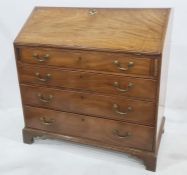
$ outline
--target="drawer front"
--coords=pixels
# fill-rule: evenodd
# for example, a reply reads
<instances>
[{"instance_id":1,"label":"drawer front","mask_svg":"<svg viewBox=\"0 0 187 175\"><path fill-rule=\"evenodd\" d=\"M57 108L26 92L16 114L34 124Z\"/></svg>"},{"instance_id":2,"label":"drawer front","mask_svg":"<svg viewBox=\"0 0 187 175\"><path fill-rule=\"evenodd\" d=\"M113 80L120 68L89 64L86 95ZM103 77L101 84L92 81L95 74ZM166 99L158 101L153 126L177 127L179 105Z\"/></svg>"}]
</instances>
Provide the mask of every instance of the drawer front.
<instances>
[{"instance_id":1,"label":"drawer front","mask_svg":"<svg viewBox=\"0 0 187 175\"><path fill-rule=\"evenodd\" d=\"M79 137L94 140L101 142L107 143L111 145L132 147L151 151L153 144L153 138L154 128L150 127L142 126L134 124L128 124L124 122L120 122L116 121L92 117L70 113L56 111L40 108L36 108L25 106L24 111L25 117L26 127L44 130L47 131L62 134L69 136Z\"/></svg>"},{"instance_id":2,"label":"drawer front","mask_svg":"<svg viewBox=\"0 0 187 175\"><path fill-rule=\"evenodd\" d=\"M70 71L59 69L55 69L35 66L31 67L32 66L21 65L23 66L19 66L19 71L20 79L21 83L27 83L25 84L31 83L52 86L57 87L61 87L71 89L82 90L102 93L107 94L111 94L120 95L139 98L148 99L154 99L156 95L156 81L152 80L137 78L133 78L122 76L112 75L108 74L94 73L78 71Z\"/></svg>"},{"instance_id":3,"label":"drawer front","mask_svg":"<svg viewBox=\"0 0 187 175\"><path fill-rule=\"evenodd\" d=\"M154 125L154 103L136 100L106 96L96 94L76 92L76 91L59 90L50 88L36 87L21 85L23 103L27 105L49 108L57 110L70 112L94 116L112 119L137 123L149 125Z\"/></svg>"},{"instance_id":4,"label":"drawer front","mask_svg":"<svg viewBox=\"0 0 187 175\"><path fill-rule=\"evenodd\" d=\"M102 71L110 72L114 72L130 74L134 74L148 76L153 76L153 60L155 59L140 57L142 56L130 56L126 54L101 52L85 51L79 51L60 49L53 49L25 48L21 48L19 54L20 52L20 59L22 62L34 64L46 65L57 66L65 68L76 69L84 69Z\"/></svg>"}]
</instances>

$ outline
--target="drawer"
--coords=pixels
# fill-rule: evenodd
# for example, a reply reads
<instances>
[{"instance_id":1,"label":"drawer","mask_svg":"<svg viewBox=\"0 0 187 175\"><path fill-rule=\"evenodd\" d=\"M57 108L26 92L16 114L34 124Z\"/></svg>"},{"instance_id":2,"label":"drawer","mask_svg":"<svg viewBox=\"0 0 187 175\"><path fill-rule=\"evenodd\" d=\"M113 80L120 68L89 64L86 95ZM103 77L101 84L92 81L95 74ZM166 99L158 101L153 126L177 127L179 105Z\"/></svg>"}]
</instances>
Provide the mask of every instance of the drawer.
<instances>
[{"instance_id":1,"label":"drawer","mask_svg":"<svg viewBox=\"0 0 187 175\"><path fill-rule=\"evenodd\" d=\"M95 92L107 94L112 94L116 95L134 97L136 98L149 99L151 100L155 98L156 94L156 81L154 80L138 78L135 78L123 76L108 74L95 73L80 71L69 71L61 69L56 69L34 66L28 66L22 64L18 66L19 73L20 77L20 82L28 84L37 84L72 89Z\"/></svg>"},{"instance_id":2,"label":"drawer","mask_svg":"<svg viewBox=\"0 0 187 175\"><path fill-rule=\"evenodd\" d=\"M26 127L43 130L64 135L85 138L106 143L110 145L122 146L122 147L126 146L128 147L139 148L139 149L151 151L153 144L154 132L154 128L145 126L135 125L137 124L132 124L99 118L92 117L70 113L55 111L41 108L37 108L25 106L24 110L25 116Z\"/></svg>"},{"instance_id":3,"label":"drawer","mask_svg":"<svg viewBox=\"0 0 187 175\"><path fill-rule=\"evenodd\" d=\"M132 100L124 98L120 98L89 93L85 93L73 91L61 90L49 88L29 86L25 85L21 85L23 103L27 105L31 105L32 106L48 108L57 110L70 112L106 118L137 123L149 125L154 125L154 103L137 100Z\"/></svg>"},{"instance_id":4,"label":"drawer","mask_svg":"<svg viewBox=\"0 0 187 175\"><path fill-rule=\"evenodd\" d=\"M154 72L154 57L147 58L140 56L133 56L129 54L111 53L104 52L86 51L71 50L61 49L39 48L29 47L23 47L25 48L20 48L19 53L20 60L25 63L26 63L55 66L66 68L75 69L84 69L102 71L110 72L114 72L130 74L135 74L138 76L142 75L147 76L153 76Z\"/></svg>"}]
</instances>

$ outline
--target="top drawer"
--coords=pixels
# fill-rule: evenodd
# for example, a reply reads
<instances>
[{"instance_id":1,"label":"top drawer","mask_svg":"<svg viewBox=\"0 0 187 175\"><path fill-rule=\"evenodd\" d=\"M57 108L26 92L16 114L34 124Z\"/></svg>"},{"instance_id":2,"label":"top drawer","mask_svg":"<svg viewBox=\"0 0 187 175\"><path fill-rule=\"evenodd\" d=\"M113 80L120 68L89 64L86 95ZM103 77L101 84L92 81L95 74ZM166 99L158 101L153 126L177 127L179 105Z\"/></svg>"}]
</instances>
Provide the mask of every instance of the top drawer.
<instances>
[{"instance_id":1,"label":"top drawer","mask_svg":"<svg viewBox=\"0 0 187 175\"><path fill-rule=\"evenodd\" d=\"M129 74L141 75L146 76L155 76L155 63L154 63L156 59L146 58L142 56L134 56L126 54L116 53L101 52L89 51L69 50L65 49L41 48L29 47L24 47L19 49L19 60L26 63L45 65L56 66L73 69L84 69L100 71L113 72Z\"/></svg>"}]
</instances>

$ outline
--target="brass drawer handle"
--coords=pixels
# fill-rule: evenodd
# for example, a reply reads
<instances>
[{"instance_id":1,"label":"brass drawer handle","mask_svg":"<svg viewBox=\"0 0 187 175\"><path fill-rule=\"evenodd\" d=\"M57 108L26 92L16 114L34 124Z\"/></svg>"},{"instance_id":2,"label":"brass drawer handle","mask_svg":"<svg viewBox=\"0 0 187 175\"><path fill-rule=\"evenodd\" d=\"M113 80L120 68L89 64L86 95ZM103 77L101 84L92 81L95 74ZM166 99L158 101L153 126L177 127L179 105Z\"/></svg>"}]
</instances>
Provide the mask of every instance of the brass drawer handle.
<instances>
[{"instance_id":1,"label":"brass drawer handle","mask_svg":"<svg viewBox=\"0 0 187 175\"><path fill-rule=\"evenodd\" d=\"M119 109L119 106L117 104L113 104L113 108L116 113L122 115L127 115L128 113L128 112L132 111L132 107L130 105L127 109L127 111L123 112L122 113Z\"/></svg>"},{"instance_id":2,"label":"brass drawer handle","mask_svg":"<svg viewBox=\"0 0 187 175\"><path fill-rule=\"evenodd\" d=\"M51 74L46 74L44 78L42 78L41 74L37 72L38 73L35 73L36 76L39 81L46 82L51 78Z\"/></svg>"},{"instance_id":3,"label":"brass drawer handle","mask_svg":"<svg viewBox=\"0 0 187 175\"><path fill-rule=\"evenodd\" d=\"M39 56L39 54L35 53L32 55L32 58L38 61L39 62L44 62L48 60L50 56L49 54L46 54L42 56Z\"/></svg>"},{"instance_id":4,"label":"brass drawer handle","mask_svg":"<svg viewBox=\"0 0 187 175\"><path fill-rule=\"evenodd\" d=\"M48 103L53 99L53 95L51 95L45 96L40 93L38 93L39 100L44 103Z\"/></svg>"},{"instance_id":5,"label":"brass drawer handle","mask_svg":"<svg viewBox=\"0 0 187 175\"><path fill-rule=\"evenodd\" d=\"M119 91L122 92L128 92L130 89L134 84L130 82L129 84L128 82L128 85L126 89L123 89L119 87L119 83L118 82L114 82L113 86Z\"/></svg>"},{"instance_id":6,"label":"brass drawer handle","mask_svg":"<svg viewBox=\"0 0 187 175\"><path fill-rule=\"evenodd\" d=\"M115 129L113 130L113 134L120 138L125 139L126 139L132 136L132 133L130 132L125 132L124 134L120 134L119 130Z\"/></svg>"},{"instance_id":7,"label":"brass drawer handle","mask_svg":"<svg viewBox=\"0 0 187 175\"><path fill-rule=\"evenodd\" d=\"M113 63L116 65L119 70L126 71L130 69L130 68L134 66L134 62L129 62L127 66L128 67L122 67L120 62L117 60L116 59Z\"/></svg>"},{"instance_id":8,"label":"brass drawer handle","mask_svg":"<svg viewBox=\"0 0 187 175\"><path fill-rule=\"evenodd\" d=\"M47 119L44 117L40 117L40 120L43 125L47 125L48 126L52 125L55 120L53 119Z\"/></svg>"},{"instance_id":9,"label":"brass drawer handle","mask_svg":"<svg viewBox=\"0 0 187 175\"><path fill-rule=\"evenodd\" d=\"M96 9L90 9L89 11L89 15L92 16L96 15L97 13Z\"/></svg>"}]
</instances>

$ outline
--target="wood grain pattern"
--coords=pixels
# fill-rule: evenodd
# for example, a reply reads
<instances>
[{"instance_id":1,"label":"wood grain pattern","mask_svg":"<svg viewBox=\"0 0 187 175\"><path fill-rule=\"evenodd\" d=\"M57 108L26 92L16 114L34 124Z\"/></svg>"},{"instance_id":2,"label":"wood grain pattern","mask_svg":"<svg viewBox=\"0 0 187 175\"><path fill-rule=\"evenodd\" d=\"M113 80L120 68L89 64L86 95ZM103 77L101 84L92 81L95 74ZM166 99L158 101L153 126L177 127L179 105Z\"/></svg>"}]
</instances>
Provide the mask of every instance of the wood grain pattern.
<instances>
[{"instance_id":1,"label":"wood grain pattern","mask_svg":"<svg viewBox=\"0 0 187 175\"><path fill-rule=\"evenodd\" d=\"M150 102L146 102L142 101L116 97L106 96L95 94L88 93L84 93L73 91L61 90L50 88L38 87L25 85L21 85L22 95L24 104L33 106L42 107L63 111L89 115L124 121L132 122L141 124L154 125L154 103ZM53 97L48 103L42 102L38 94L42 95L44 99L48 99L51 94ZM122 112L127 112L127 115L118 114L116 111L118 110ZM114 108L114 104L118 105L118 109ZM128 111L128 107L132 107L132 111Z\"/></svg>"},{"instance_id":2,"label":"wood grain pattern","mask_svg":"<svg viewBox=\"0 0 187 175\"><path fill-rule=\"evenodd\" d=\"M50 45L58 47L75 48L82 48L107 50L114 51L133 52L155 54L160 54L162 51L163 36L166 20L167 22L168 9L96 9L96 15L89 15L90 8L48 8L39 8L35 8L34 12L27 22L25 26L15 42L18 45L34 44L39 45Z\"/></svg>"},{"instance_id":3,"label":"wood grain pattern","mask_svg":"<svg viewBox=\"0 0 187 175\"><path fill-rule=\"evenodd\" d=\"M117 145L133 147L151 151L152 150L153 132L153 128L149 127L142 126L130 124L109 120L81 115L73 114L71 113L59 112L45 109L29 107L25 107L26 127L50 131L55 133L59 133L68 135L91 139L94 140L98 140L101 142L108 143L112 145ZM44 117L46 121L44 122L48 122L52 121L51 125L46 125L40 118ZM125 136L127 132L132 134L127 137ZM116 133L117 130L120 133Z\"/></svg>"},{"instance_id":4,"label":"wood grain pattern","mask_svg":"<svg viewBox=\"0 0 187 175\"><path fill-rule=\"evenodd\" d=\"M44 65L56 66L64 68L76 69L93 70L99 71L114 72L128 74L134 74L137 76L145 75L146 76L155 76L152 72L151 68L153 65L152 61L155 57L154 56L150 57L140 56L135 56L127 54L113 53L106 52L84 51L75 50L59 49L44 48L32 47L27 47L25 48L23 47L19 49L19 61L26 63ZM124 68L129 70L123 70L119 69L119 66L114 63L116 61L120 62L119 63L120 67ZM133 66L128 67L128 66L130 62L133 62ZM49 58L45 59L44 56L49 54ZM34 54L38 55L37 59L36 58L33 57ZM39 61L38 59L42 59L44 59L44 61Z\"/></svg>"},{"instance_id":5,"label":"wood grain pattern","mask_svg":"<svg viewBox=\"0 0 187 175\"><path fill-rule=\"evenodd\" d=\"M114 75L96 73L92 73L81 71L74 71L59 69L54 69L50 68L33 66L23 65L19 65L20 78L20 82L26 84L37 84L50 86L57 87L69 88L71 89L82 90L107 94L112 94L116 95L132 97L151 100L156 97L156 81L147 79L134 78L122 76L118 76ZM43 79L47 79L47 81L38 80L38 76L36 76L36 73L39 73L39 77ZM127 93L118 89L128 89ZM128 87L129 83L134 85L132 87ZM50 73L50 78L45 77ZM116 81L119 85L114 85Z\"/></svg>"},{"instance_id":6,"label":"wood grain pattern","mask_svg":"<svg viewBox=\"0 0 187 175\"><path fill-rule=\"evenodd\" d=\"M25 127L23 130L23 138L25 143L29 144L33 143L35 137L39 138L38 137L46 139L46 138L55 139L62 139L67 141L71 141L77 143L92 145L96 147L103 148L120 152L126 153L141 159L146 167L147 170L154 171L156 170L157 156L157 151L146 151L139 149L132 148L124 146L116 145L112 145L107 143L96 141L98 140L92 140L84 138L73 136L69 136L61 134L49 132L47 131L41 130ZM162 120L160 131L163 131L164 124L164 120ZM158 143L160 143L160 141L161 137L159 137ZM158 134L161 135L161 133Z\"/></svg>"},{"instance_id":7,"label":"wood grain pattern","mask_svg":"<svg viewBox=\"0 0 187 175\"><path fill-rule=\"evenodd\" d=\"M32 14L22 29L14 43L15 51L25 122L25 127L23 130L23 139L24 143L33 143L35 137L42 137L68 140L123 152L136 156L143 160L147 170L155 171L156 167L158 150L164 127L165 118L163 117L168 63L169 33L167 30L168 21L170 13L170 9L109 9L100 8L96 9L84 8L60 8L38 7L34 9ZM118 70L125 67L131 62L135 64L126 71Z\"/></svg>"}]
</instances>

